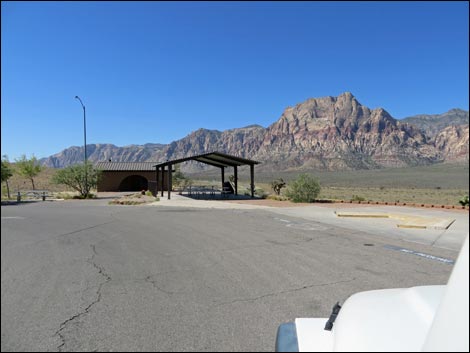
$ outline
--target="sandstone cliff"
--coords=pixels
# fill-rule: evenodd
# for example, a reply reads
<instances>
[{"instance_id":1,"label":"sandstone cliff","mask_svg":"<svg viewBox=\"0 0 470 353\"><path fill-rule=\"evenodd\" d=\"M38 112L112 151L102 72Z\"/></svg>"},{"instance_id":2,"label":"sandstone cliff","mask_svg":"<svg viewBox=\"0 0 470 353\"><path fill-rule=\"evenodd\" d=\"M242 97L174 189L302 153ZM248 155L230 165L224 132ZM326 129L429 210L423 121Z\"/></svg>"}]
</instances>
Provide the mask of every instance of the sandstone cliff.
<instances>
[{"instance_id":1,"label":"sandstone cliff","mask_svg":"<svg viewBox=\"0 0 470 353\"><path fill-rule=\"evenodd\" d=\"M258 167L267 170L286 170L319 169L323 170L364 169L424 165L439 162L468 160L468 113L454 108L438 121L439 129L433 126L436 117L426 115L400 120L396 120L382 108L372 110L360 104L351 93L347 92L337 97L312 98L293 107L287 107L278 120L267 128L257 125L223 131L200 129L191 133L183 138L166 145L156 144L136 145L120 147L109 144L87 145L88 157L90 161L102 161L110 158L114 161L152 161L159 162L218 150L226 153L257 160L263 163ZM54 167L61 167L83 161L83 147L72 147L41 161L43 164ZM189 163L181 167L186 171L196 171L206 167L197 163ZM454 125L455 121L462 122L465 117L466 113L467 125Z\"/></svg>"}]
</instances>

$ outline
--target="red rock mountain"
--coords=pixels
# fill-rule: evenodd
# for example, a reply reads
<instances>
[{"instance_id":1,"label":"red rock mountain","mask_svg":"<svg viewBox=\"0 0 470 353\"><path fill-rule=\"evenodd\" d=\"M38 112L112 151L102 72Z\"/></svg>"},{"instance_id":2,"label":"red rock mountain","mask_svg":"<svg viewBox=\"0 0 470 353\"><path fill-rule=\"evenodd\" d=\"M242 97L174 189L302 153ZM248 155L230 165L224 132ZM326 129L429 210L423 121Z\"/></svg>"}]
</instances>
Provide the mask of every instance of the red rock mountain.
<instances>
[{"instance_id":1,"label":"red rock mountain","mask_svg":"<svg viewBox=\"0 0 470 353\"><path fill-rule=\"evenodd\" d=\"M335 98L330 97L310 99L305 102L286 109L279 120L268 128L265 134L259 150L256 155L259 160L272 160L274 156L278 156L279 167L283 164L291 168L316 168L332 170L347 169L366 169L382 167L396 167L410 165L428 164L437 161L437 155L433 148L429 148L426 138L422 132L410 125L402 124L393 118L384 110L380 108L373 110L361 105L350 93L345 93Z\"/></svg>"},{"instance_id":2,"label":"red rock mountain","mask_svg":"<svg viewBox=\"0 0 470 353\"><path fill-rule=\"evenodd\" d=\"M337 97L312 98L293 107L286 108L279 119L267 128L256 125L223 131L200 129L179 140L166 145L150 144L138 146L117 147L113 145L93 145L89 158L93 161L106 160L111 157L113 161L164 161L217 150L223 152L260 161L260 168L267 170L286 170L319 169L323 170L366 169L423 165L447 161L468 159L468 125L441 125L445 127L433 137L428 137L420 127L394 119L382 108L372 110L360 104L351 93L347 92ZM60 167L79 162L83 155L78 152L84 148L72 147L76 153L67 153L71 158L64 158L69 149L43 160L46 165ZM202 166L193 163L188 166L183 166L183 170L196 170Z\"/></svg>"}]
</instances>

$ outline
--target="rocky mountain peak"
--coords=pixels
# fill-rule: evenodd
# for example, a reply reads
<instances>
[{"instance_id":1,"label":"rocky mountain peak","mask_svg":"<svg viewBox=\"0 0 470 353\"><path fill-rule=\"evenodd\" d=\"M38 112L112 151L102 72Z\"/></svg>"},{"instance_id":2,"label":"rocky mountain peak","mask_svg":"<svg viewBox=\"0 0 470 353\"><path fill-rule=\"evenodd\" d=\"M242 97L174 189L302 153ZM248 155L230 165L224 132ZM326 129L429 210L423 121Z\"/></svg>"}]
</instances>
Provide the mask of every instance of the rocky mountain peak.
<instances>
[{"instance_id":1,"label":"rocky mountain peak","mask_svg":"<svg viewBox=\"0 0 470 353\"><path fill-rule=\"evenodd\" d=\"M157 161L181 158L217 150L226 153L261 161L259 168L272 170L303 169L337 170L344 169L365 169L427 164L451 160L463 160L468 157L468 112L457 109L453 109L441 116L420 115L399 121L395 119L383 108L370 109L362 104L349 92L345 92L336 97L328 96L308 99L284 110L278 120L266 128L258 125L253 125L221 131L201 128L192 132L185 137L166 145L152 144L118 147L106 144L89 147L89 160L94 161L106 160L111 157L114 161ZM83 158L83 150L76 146L46 159L43 163L50 166L61 167L75 163ZM433 131L434 135L428 134L421 126L429 127L429 131ZM201 167L194 164L189 167Z\"/></svg>"}]
</instances>

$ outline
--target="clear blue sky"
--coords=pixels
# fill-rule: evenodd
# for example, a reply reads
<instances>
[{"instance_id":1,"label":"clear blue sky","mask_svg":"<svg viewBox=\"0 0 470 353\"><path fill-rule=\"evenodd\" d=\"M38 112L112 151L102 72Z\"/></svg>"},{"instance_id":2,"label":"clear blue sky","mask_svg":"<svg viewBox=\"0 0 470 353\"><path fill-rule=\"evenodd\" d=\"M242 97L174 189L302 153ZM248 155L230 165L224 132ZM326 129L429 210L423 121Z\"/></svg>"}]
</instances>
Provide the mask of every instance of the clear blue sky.
<instances>
[{"instance_id":1,"label":"clear blue sky","mask_svg":"<svg viewBox=\"0 0 470 353\"><path fill-rule=\"evenodd\" d=\"M1 1L1 153L8 155L11 161L23 154L45 157L69 147L83 145L83 117L81 105L74 97L79 95L87 108L87 143L112 143L119 146L149 143L169 143L201 127L222 130L254 124L268 126L279 118L285 107L294 105L312 97L336 96L345 91L352 92L361 103L371 108L384 107L395 119L422 113L435 114L454 108L468 109L469 83L469 2L166 2L15 2Z\"/></svg>"}]
</instances>

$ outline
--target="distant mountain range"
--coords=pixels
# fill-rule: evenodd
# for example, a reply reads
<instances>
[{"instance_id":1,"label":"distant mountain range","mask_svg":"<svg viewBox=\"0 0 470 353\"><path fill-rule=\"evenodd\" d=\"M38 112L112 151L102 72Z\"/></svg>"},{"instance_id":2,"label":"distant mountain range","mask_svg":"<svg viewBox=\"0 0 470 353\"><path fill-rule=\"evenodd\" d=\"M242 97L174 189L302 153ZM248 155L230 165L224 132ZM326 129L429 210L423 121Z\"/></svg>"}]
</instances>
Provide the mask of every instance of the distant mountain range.
<instances>
[{"instance_id":1,"label":"distant mountain range","mask_svg":"<svg viewBox=\"0 0 470 353\"><path fill-rule=\"evenodd\" d=\"M87 144L87 152L89 160L95 162L108 160L126 162L154 161L159 162L214 151L218 151L263 162L258 168L265 170L300 170L315 169L320 170L369 169L425 165L443 162L459 162L468 161L469 151L469 111L453 109L443 114L435 115L419 115L399 120L395 119L381 107L373 110L360 104L351 93L347 92L335 97L312 98L293 107L286 108L278 120L266 128L256 125L222 131L215 130L199 129L181 139L168 144L157 144L151 143L121 147L110 144ZM43 165L59 168L78 163L83 161L83 147L71 147L40 161ZM188 172L198 171L206 167L197 163L183 163L182 170Z\"/></svg>"}]
</instances>

